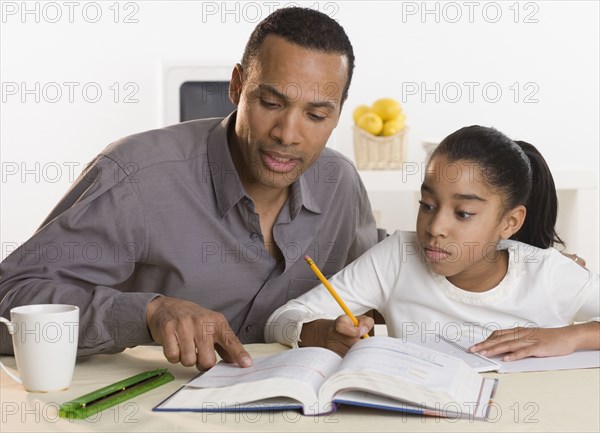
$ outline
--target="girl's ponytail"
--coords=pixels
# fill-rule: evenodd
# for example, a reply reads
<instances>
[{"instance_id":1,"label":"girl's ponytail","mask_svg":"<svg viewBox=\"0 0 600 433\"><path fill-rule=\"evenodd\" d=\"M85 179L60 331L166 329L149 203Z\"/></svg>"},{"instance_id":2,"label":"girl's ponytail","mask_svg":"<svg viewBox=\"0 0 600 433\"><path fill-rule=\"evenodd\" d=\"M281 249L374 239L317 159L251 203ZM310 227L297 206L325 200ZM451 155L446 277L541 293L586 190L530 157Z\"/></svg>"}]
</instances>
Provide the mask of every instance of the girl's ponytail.
<instances>
[{"instance_id":1,"label":"girl's ponytail","mask_svg":"<svg viewBox=\"0 0 600 433\"><path fill-rule=\"evenodd\" d=\"M526 204L527 214L523 225L519 231L510 238L519 241L542 248L552 247L555 243L565 245L563 241L558 235L555 229L558 210L558 201L555 186L551 172L545 160L539 151L531 144L521 141L515 141L529 159L532 173L532 181L531 190Z\"/></svg>"},{"instance_id":2,"label":"girl's ponytail","mask_svg":"<svg viewBox=\"0 0 600 433\"><path fill-rule=\"evenodd\" d=\"M476 125L459 129L445 138L434 151L430 159L439 155L447 157L450 162L462 160L475 162L479 167L484 183L503 194L503 205L506 211L513 209L517 206L524 205L527 209L526 219L520 230L511 238L543 249L551 247L556 243L565 245L555 230L558 208L558 200L552 175L543 157L533 145L520 141L515 142L496 129Z\"/></svg>"}]
</instances>

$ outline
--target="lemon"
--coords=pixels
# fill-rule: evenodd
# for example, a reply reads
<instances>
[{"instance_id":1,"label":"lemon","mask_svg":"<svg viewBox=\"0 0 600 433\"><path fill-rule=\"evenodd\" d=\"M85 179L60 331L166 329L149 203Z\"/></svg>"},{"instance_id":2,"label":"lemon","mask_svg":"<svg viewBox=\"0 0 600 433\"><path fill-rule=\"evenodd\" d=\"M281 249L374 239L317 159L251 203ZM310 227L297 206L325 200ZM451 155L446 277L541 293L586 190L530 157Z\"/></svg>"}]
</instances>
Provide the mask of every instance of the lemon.
<instances>
[{"instance_id":1,"label":"lemon","mask_svg":"<svg viewBox=\"0 0 600 433\"><path fill-rule=\"evenodd\" d=\"M389 98L382 98L374 102L371 108L374 112L378 114L384 122L393 119L397 117L401 114L402 110L401 106L396 100Z\"/></svg>"},{"instance_id":2,"label":"lemon","mask_svg":"<svg viewBox=\"0 0 600 433\"><path fill-rule=\"evenodd\" d=\"M359 117L357 122L357 126L362 129L374 135L378 135L381 133L383 126L383 121L380 116L375 113L371 112L367 112Z\"/></svg>"},{"instance_id":3,"label":"lemon","mask_svg":"<svg viewBox=\"0 0 600 433\"><path fill-rule=\"evenodd\" d=\"M364 105L360 105L354 109L353 114L353 119L355 124L358 124L358 119L364 114L372 110L369 106L362 104Z\"/></svg>"},{"instance_id":4,"label":"lemon","mask_svg":"<svg viewBox=\"0 0 600 433\"><path fill-rule=\"evenodd\" d=\"M390 136L395 134L403 130L405 126L405 116L401 114L394 119L384 122L382 130L382 136Z\"/></svg>"}]
</instances>

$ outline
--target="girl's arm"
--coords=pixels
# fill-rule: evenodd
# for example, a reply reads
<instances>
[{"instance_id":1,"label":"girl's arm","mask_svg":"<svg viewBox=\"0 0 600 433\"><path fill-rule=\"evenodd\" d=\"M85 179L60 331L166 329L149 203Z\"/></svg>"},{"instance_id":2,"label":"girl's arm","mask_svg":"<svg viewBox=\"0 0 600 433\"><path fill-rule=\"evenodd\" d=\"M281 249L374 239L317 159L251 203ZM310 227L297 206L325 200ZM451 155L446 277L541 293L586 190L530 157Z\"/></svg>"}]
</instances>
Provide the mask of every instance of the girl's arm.
<instances>
[{"instance_id":1,"label":"girl's arm","mask_svg":"<svg viewBox=\"0 0 600 433\"><path fill-rule=\"evenodd\" d=\"M532 301L531 310L546 308L564 313L563 322L558 322L552 328L532 327L522 327L498 330L494 332L484 341L471 347L470 351L489 356L504 354L503 360L510 361L532 356L537 357L557 356L569 354L577 350L600 350L600 276L576 265L556 251L552 250L545 259L530 265L529 274L533 276L529 283L532 288L544 288L544 298ZM547 320L545 326L553 326ZM561 326L565 323L574 323L567 326Z\"/></svg>"},{"instance_id":2,"label":"girl's arm","mask_svg":"<svg viewBox=\"0 0 600 433\"><path fill-rule=\"evenodd\" d=\"M294 347L298 344L327 347L339 353L345 352L344 347L352 344L364 333L372 327L372 320L363 316L359 329L354 327L326 288L321 284L299 297L290 301L275 311L268 320L265 329L265 342L277 342ZM372 248L329 280L335 290L356 317L372 309L378 309L385 304L398 279L403 260L400 252L404 250L413 251L412 244L408 245L406 234L397 232Z\"/></svg>"},{"instance_id":3,"label":"girl's arm","mask_svg":"<svg viewBox=\"0 0 600 433\"><path fill-rule=\"evenodd\" d=\"M495 331L484 341L471 347L469 350L488 357L506 353L502 360L511 361L527 357L541 357L567 355L577 350L591 350L600 349L600 322L593 321L559 328L526 328L522 327Z\"/></svg>"},{"instance_id":4,"label":"girl's arm","mask_svg":"<svg viewBox=\"0 0 600 433\"><path fill-rule=\"evenodd\" d=\"M299 342L299 346L303 347L310 346L317 346L326 348L335 352L340 356L344 356L351 346L358 341L374 327L374 321L371 317L363 316L357 316L359 323L358 327L354 326L349 316L343 315L334 320L320 319L307 323L303 324Z\"/></svg>"}]
</instances>

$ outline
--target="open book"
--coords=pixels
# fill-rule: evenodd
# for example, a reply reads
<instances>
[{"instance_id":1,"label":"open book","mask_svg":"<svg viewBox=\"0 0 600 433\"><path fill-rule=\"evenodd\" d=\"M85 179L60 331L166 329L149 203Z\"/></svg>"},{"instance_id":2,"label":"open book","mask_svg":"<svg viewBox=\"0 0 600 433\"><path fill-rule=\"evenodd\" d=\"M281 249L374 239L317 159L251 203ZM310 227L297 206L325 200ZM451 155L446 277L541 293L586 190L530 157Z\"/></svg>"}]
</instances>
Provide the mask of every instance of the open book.
<instances>
[{"instance_id":1,"label":"open book","mask_svg":"<svg viewBox=\"0 0 600 433\"><path fill-rule=\"evenodd\" d=\"M334 411L336 404L345 404L447 417L461 417L485 420L498 380L483 377L458 358L391 337L373 337L356 342L343 359L333 352L323 348L311 347L290 350L255 360L252 367L244 368L222 362L194 379L153 409L157 411L219 411L301 409L305 415L317 415Z\"/></svg>"}]
</instances>

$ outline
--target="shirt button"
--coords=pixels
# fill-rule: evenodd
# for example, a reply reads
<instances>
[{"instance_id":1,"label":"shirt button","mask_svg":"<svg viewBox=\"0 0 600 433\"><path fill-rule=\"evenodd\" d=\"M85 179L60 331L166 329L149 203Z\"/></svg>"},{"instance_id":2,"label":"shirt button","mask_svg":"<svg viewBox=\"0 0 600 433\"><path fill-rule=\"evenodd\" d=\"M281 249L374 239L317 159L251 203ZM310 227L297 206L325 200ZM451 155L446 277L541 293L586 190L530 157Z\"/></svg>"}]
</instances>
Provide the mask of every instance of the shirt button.
<instances>
[{"instance_id":1,"label":"shirt button","mask_svg":"<svg viewBox=\"0 0 600 433\"><path fill-rule=\"evenodd\" d=\"M254 232L255 233L251 233L250 238L251 236L251 239L255 240L259 238L259 234Z\"/></svg>"},{"instance_id":2,"label":"shirt button","mask_svg":"<svg viewBox=\"0 0 600 433\"><path fill-rule=\"evenodd\" d=\"M250 333L253 329L254 328L252 324L245 326L245 331L246 333Z\"/></svg>"}]
</instances>

